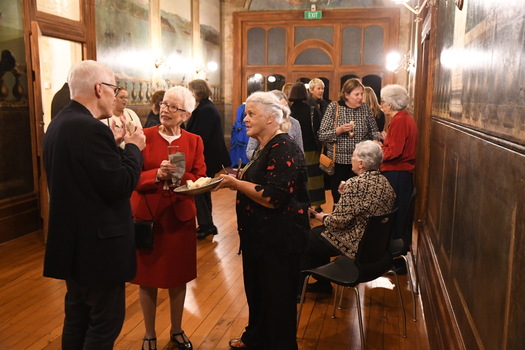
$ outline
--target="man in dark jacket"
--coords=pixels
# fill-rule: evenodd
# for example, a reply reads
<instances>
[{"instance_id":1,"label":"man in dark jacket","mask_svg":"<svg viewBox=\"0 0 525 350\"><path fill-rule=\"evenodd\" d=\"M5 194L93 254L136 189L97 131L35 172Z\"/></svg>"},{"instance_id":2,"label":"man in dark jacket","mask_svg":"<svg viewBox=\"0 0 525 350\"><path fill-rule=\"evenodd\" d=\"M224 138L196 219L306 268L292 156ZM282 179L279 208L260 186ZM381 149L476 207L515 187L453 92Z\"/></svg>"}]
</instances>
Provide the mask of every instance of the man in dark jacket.
<instances>
[{"instance_id":1,"label":"man in dark jacket","mask_svg":"<svg viewBox=\"0 0 525 350\"><path fill-rule=\"evenodd\" d=\"M57 114L48 127L43 144L44 151L43 155L50 195L49 231L44 262L44 276L65 280L67 291L65 301L65 316L62 340L62 349L111 349L122 327L125 313L125 282L135 277L136 265L132 216L129 198L139 179L142 165L141 151L145 146L145 136L140 129L131 134L113 124L112 129L98 120L110 117L115 103L115 96L119 89L115 84L114 74L109 69L94 61L82 61L71 68L68 80L72 101ZM117 146L123 139L126 144L123 150Z\"/></svg>"}]
</instances>

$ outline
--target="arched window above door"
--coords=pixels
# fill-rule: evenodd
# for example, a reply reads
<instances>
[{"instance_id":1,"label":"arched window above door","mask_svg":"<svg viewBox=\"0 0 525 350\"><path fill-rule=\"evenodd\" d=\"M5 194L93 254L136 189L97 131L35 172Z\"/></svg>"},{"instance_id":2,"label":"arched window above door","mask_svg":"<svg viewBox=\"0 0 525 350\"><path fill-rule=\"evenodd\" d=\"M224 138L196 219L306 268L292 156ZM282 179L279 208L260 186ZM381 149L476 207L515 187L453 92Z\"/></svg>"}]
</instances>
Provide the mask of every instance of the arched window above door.
<instances>
[{"instance_id":1,"label":"arched window above door","mask_svg":"<svg viewBox=\"0 0 525 350\"><path fill-rule=\"evenodd\" d=\"M332 65L333 63L330 57L323 50L314 48L310 48L303 51L298 55L294 63L296 65Z\"/></svg>"},{"instance_id":2,"label":"arched window above door","mask_svg":"<svg viewBox=\"0 0 525 350\"><path fill-rule=\"evenodd\" d=\"M311 39L318 39L326 42L332 45L334 44L334 31L333 27L321 26L300 26L294 28L294 45L297 45L302 42Z\"/></svg>"}]
</instances>

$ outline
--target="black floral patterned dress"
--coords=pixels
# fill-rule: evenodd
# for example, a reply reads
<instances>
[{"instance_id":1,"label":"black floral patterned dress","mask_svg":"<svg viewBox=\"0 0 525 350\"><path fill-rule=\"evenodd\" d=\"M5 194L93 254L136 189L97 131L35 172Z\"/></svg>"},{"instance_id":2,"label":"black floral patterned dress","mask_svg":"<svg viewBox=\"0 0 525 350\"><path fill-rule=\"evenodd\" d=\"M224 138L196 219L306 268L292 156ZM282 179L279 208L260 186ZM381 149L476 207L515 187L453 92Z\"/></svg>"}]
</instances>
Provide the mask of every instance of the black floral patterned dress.
<instances>
[{"instance_id":1,"label":"black floral patterned dress","mask_svg":"<svg viewBox=\"0 0 525 350\"><path fill-rule=\"evenodd\" d=\"M303 153L287 133L275 135L246 167L242 175L242 180L257 184L256 191L263 191L263 196L268 197L275 208L267 208L257 203L241 192L237 193L237 219L243 257L243 266L245 290L249 307L249 323L242 337L243 342L251 349L297 349L296 336L296 283L301 255L305 250L309 225L307 210L309 205L306 167Z\"/></svg>"}]
</instances>

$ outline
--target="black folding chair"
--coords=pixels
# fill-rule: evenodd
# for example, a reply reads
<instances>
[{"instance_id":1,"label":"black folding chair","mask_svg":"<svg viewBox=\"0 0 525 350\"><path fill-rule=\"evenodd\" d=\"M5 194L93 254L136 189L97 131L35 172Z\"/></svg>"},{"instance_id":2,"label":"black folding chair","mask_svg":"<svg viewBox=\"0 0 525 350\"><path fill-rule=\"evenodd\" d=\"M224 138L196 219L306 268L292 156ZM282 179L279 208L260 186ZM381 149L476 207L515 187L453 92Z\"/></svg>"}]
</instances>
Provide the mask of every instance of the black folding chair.
<instances>
[{"instance_id":1,"label":"black folding chair","mask_svg":"<svg viewBox=\"0 0 525 350\"><path fill-rule=\"evenodd\" d=\"M391 269L393 259L388 249L390 241L390 234L392 227L392 223L396 213L397 209L387 214L370 217L358 248L355 259L351 259L345 256L342 256L327 264L313 269L304 270L303 273L307 274L303 286L297 318L297 325L299 323L309 278L311 276L317 279L332 282L339 286L347 287L351 287L355 290L362 348L365 349L365 342L358 284L374 280L388 273L392 273L394 276L398 294L399 301L401 305L403 318L403 337L406 337L406 318L403 301L399 285L397 274ZM335 318L337 294L337 288L333 304L333 318ZM341 292L341 304L343 290Z\"/></svg>"}]
</instances>

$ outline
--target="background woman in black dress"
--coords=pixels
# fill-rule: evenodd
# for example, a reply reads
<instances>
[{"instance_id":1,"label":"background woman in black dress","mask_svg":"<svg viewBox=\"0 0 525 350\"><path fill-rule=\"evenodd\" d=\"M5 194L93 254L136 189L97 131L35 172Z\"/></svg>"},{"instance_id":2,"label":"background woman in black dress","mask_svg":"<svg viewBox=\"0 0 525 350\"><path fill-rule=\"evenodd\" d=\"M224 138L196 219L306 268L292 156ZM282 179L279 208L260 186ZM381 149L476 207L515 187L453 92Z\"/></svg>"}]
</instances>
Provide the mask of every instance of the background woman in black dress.
<instances>
[{"instance_id":1,"label":"background woman in black dress","mask_svg":"<svg viewBox=\"0 0 525 350\"><path fill-rule=\"evenodd\" d=\"M317 133L321 123L321 115L316 111L315 107L309 105L305 103L308 97L307 91L305 86L302 82L298 82L293 85L289 95L289 99L292 103L290 108L293 117L299 121L301 128L303 147L305 154L305 160L307 165L308 179L308 189L311 205L316 211L321 212L321 205L325 203L324 174L319 167L319 160L321 149L321 145L318 139Z\"/></svg>"},{"instance_id":2,"label":"background woman in black dress","mask_svg":"<svg viewBox=\"0 0 525 350\"><path fill-rule=\"evenodd\" d=\"M204 152L206 167L206 177L214 177L217 172L221 171L222 167L230 165L230 159L228 151L226 147L222 125L222 119L215 105L210 99L212 92L207 82L201 79L196 79L189 82L188 88L194 95L197 105L190 118L186 126L187 131L201 136L204 143ZM206 193L195 196L195 202L197 210L197 220L198 224L197 233L197 238L202 239L209 235L214 235L218 233L217 227L214 224L212 214L212 201L210 193Z\"/></svg>"}]
</instances>

